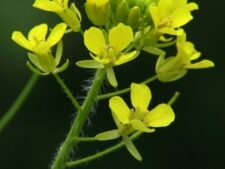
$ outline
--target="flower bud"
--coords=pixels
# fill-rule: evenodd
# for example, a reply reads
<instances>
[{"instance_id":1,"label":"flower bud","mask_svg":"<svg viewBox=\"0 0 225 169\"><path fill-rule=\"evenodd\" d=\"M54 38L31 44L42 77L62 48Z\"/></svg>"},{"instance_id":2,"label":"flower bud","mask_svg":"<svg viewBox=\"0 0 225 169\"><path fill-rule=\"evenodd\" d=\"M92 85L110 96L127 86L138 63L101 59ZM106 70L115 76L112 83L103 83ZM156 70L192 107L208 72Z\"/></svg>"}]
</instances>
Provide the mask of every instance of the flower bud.
<instances>
[{"instance_id":1,"label":"flower bud","mask_svg":"<svg viewBox=\"0 0 225 169\"><path fill-rule=\"evenodd\" d=\"M134 7L130 9L129 14L127 20L127 24L133 28L133 29L139 26L141 21L141 11L139 7L138 6L134 6Z\"/></svg>"},{"instance_id":2,"label":"flower bud","mask_svg":"<svg viewBox=\"0 0 225 169\"><path fill-rule=\"evenodd\" d=\"M92 0L87 0L85 4L85 7L86 13L90 21L97 26L104 26L107 22L109 19L111 11L109 0L98 0L100 1Z\"/></svg>"},{"instance_id":3,"label":"flower bud","mask_svg":"<svg viewBox=\"0 0 225 169\"><path fill-rule=\"evenodd\" d=\"M119 22L126 23L129 12L129 5L127 1L125 0L123 0L117 7L115 13L115 19L119 24Z\"/></svg>"}]
</instances>

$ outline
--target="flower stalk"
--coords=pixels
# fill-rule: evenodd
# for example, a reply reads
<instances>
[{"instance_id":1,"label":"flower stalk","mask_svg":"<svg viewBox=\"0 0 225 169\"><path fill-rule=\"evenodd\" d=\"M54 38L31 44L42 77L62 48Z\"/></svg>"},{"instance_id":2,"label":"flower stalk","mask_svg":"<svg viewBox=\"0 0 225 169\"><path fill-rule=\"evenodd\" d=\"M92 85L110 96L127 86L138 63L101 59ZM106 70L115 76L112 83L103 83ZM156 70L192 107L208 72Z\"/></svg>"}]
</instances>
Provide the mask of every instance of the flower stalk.
<instances>
[{"instance_id":1,"label":"flower stalk","mask_svg":"<svg viewBox=\"0 0 225 169\"><path fill-rule=\"evenodd\" d=\"M73 148L79 140L74 140L74 138L78 137L90 111L93 105L96 100L98 92L100 88L106 73L106 70L104 69L98 69L95 75L95 77L91 87L83 104L82 103L81 112L78 112L78 113L65 140L60 147L58 151L54 161L51 167L51 169L64 169L65 167L65 163L69 156Z\"/></svg>"}]
</instances>

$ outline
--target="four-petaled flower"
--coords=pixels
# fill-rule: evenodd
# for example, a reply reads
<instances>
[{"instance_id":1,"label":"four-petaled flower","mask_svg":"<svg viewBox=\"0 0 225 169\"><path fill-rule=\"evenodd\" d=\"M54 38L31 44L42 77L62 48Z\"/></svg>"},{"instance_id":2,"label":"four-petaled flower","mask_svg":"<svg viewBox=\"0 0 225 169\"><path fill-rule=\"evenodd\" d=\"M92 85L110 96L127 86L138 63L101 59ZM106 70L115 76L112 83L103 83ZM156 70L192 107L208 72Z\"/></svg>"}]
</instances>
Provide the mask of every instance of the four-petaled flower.
<instances>
[{"instance_id":1,"label":"four-petaled flower","mask_svg":"<svg viewBox=\"0 0 225 169\"><path fill-rule=\"evenodd\" d=\"M111 85L115 87L118 85L112 68L113 66L117 66L123 64L132 60L138 56L139 52L135 50L130 52L125 52L124 50L129 46L133 39L133 33L132 28L121 23L117 25L118 26L112 28L108 33L100 29L95 27L92 27L84 32L84 41L85 45L90 52L90 56L94 59L92 60L88 60L78 61L76 64L81 67L86 68L107 68L107 77Z\"/></svg>"},{"instance_id":2,"label":"four-petaled flower","mask_svg":"<svg viewBox=\"0 0 225 169\"><path fill-rule=\"evenodd\" d=\"M76 6L72 3L69 8L68 5L68 1L70 0L36 0L34 4L33 3L33 7L35 7L39 9L51 12L53 12L59 15L62 19L70 28L76 32L80 31L81 14L80 13Z\"/></svg>"},{"instance_id":3,"label":"four-petaled flower","mask_svg":"<svg viewBox=\"0 0 225 169\"><path fill-rule=\"evenodd\" d=\"M33 53L28 53L28 56L30 60L38 69L37 69L30 64L30 62L27 62L28 66L34 71L39 74L46 75L50 73L57 73L63 71L68 65L68 59L67 61L62 67L58 68L57 67L61 59L62 51L62 43L60 43L59 42L63 36L66 30L66 24L62 23L60 23L55 26L51 31L48 37L46 38L48 30L48 25L46 24L42 24L38 25L31 29L28 35L28 38L25 38L25 37L22 33L18 31L14 31L12 35L12 40L22 47L28 50ZM59 43L57 50L56 55L57 56L53 58L51 48L58 43Z\"/></svg>"},{"instance_id":4,"label":"four-petaled flower","mask_svg":"<svg viewBox=\"0 0 225 169\"><path fill-rule=\"evenodd\" d=\"M149 11L153 20L156 30L162 33L163 34L177 35L181 35L183 30L179 29L179 28L187 23L194 18L191 16L191 11L198 9L198 5L195 3L187 3L187 0L159 0L158 5L156 6L151 6L149 7Z\"/></svg>"},{"instance_id":5,"label":"four-petaled flower","mask_svg":"<svg viewBox=\"0 0 225 169\"><path fill-rule=\"evenodd\" d=\"M111 110L116 124L118 129L105 132L96 135L96 139L101 140L106 140L115 139L122 136L129 151L136 159L141 160L141 157L130 140L128 136L136 131L147 132L149 133L154 132L156 127L165 127L169 125L174 121L175 117L173 110L170 105L163 103L160 104L151 110L149 112L148 108L152 97L151 91L148 86L144 84L140 84L132 83L131 86L131 101L133 108L129 108L122 98L120 96L116 96L112 97L109 101L109 106Z\"/></svg>"},{"instance_id":6,"label":"four-petaled flower","mask_svg":"<svg viewBox=\"0 0 225 169\"><path fill-rule=\"evenodd\" d=\"M186 34L183 30L183 34L177 37L177 41L176 45L178 51L176 56L165 58L165 55L161 55L158 59L156 66L156 70L158 77L158 79L164 82L173 81L178 79L182 77L186 74L188 69L198 69L214 67L214 63L212 61L205 59L197 62L191 63L200 57L201 53L196 50L193 43L186 41Z\"/></svg>"}]
</instances>

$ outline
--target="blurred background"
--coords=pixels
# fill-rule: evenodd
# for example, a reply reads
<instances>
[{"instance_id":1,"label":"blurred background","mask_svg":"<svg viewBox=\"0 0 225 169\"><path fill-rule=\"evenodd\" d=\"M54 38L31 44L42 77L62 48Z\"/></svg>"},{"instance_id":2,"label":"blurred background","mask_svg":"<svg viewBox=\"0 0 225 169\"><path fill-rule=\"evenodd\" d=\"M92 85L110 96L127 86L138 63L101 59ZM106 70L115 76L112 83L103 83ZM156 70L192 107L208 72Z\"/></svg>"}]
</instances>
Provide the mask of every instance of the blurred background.
<instances>
[{"instance_id":1,"label":"blurred background","mask_svg":"<svg viewBox=\"0 0 225 169\"><path fill-rule=\"evenodd\" d=\"M75 168L110 169L122 169L126 168L133 169L225 169L225 149L225 56L224 52L225 46L225 1L196 1L200 7L199 11L194 12L195 19L185 27L188 33L188 40L194 42L198 50L202 52L202 57L213 60L217 66L213 69L191 71L181 80L171 83L163 84L156 81L150 85L153 94L152 107L162 102L166 102L173 94L177 90L181 92L181 96L174 106L176 120L170 127L157 129L156 133L143 135L140 139L136 140L135 144L144 158L143 162L138 162L132 158L125 148L101 159ZM75 110L53 77L49 76L40 79L32 93L16 117L0 136L0 169L47 169L58 147L65 137L69 129ZM0 13L0 80L0 117L4 114L21 90L31 75L25 64L27 59L25 50L15 44L11 39L11 33L16 30L26 33L35 25L45 22L53 26L61 20L54 14L38 10L32 7L33 0L1 0ZM82 43L82 37L78 34L69 34L64 37L65 50L64 58L69 58L71 63L69 69L60 75L74 92L78 98L82 98L86 92L82 90L87 84L87 80L93 77L93 71L81 69L74 66L75 61L89 57ZM140 82L153 74L155 58L144 54L136 60L116 69L120 89L129 86L131 81ZM103 131L115 128L108 106L108 101L100 101L97 108L91 114L84 131L85 135L92 136ZM79 158L99 151L115 142L105 143L81 143L74 153L73 159ZM106 83L105 90L112 90ZM83 6L78 1L78 5L83 11ZM129 95L122 96L129 101Z\"/></svg>"}]
</instances>

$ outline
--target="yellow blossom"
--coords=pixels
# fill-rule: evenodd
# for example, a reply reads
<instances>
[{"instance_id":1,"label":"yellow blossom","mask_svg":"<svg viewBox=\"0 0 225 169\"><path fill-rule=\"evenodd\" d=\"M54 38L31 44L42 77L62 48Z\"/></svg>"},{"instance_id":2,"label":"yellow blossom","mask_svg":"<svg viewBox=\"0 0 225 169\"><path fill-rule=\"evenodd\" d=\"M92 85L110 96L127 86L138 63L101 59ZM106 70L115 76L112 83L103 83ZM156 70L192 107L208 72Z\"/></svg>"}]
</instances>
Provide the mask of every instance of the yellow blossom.
<instances>
[{"instance_id":1,"label":"yellow blossom","mask_svg":"<svg viewBox=\"0 0 225 169\"><path fill-rule=\"evenodd\" d=\"M214 67L214 63L212 61L204 59L205 60L197 61L194 60L198 59L201 55L201 53L196 50L193 44L193 43L186 41L186 34L184 31L183 34L179 36L178 36L176 45L178 51L176 56L165 58L165 55L161 55L158 60L156 66L156 70L159 80L164 81L162 82L172 81L176 80L182 77L186 74L188 69L198 69ZM195 61L194 63L192 62Z\"/></svg>"},{"instance_id":2,"label":"yellow blossom","mask_svg":"<svg viewBox=\"0 0 225 169\"><path fill-rule=\"evenodd\" d=\"M137 160L141 161L142 159L140 155L135 147L131 141L130 141L128 136L136 131L147 132L149 133L154 132L156 127L165 127L169 125L174 121L175 117L173 110L170 105L163 103L160 104L151 110L149 112L148 108L152 97L151 91L148 86L144 84L140 84L132 83L131 86L131 102L133 108L129 108L122 98L119 96L112 97L109 101L109 106L111 110L116 124L118 129L105 132L99 134L94 137L99 140L108 140L117 138L122 136L126 146L128 150Z\"/></svg>"},{"instance_id":3,"label":"yellow blossom","mask_svg":"<svg viewBox=\"0 0 225 169\"><path fill-rule=\"evenodd\" d=\"M151 6L149 7L149 11L153 20L156 30L164 34L177 35L182 35L182 30L178 29L182 26L188 23L189 21L193 19L192 14L191 16L191 11L198 9L198 5L195 3L187 3L187 0L159 0L158 5Z\"/></svg>"},{"instance_id":4,"label":"yellow blossom","mask_svg":"<svg viewBox=\"0 0 225 169\"><path fill-rule=\"evenodd\" d=\"M79 11L73 2L70 6L69 8L68 5L68 0L36 0L34 4L33 3L33 7L35 7L39 9L51 12L53 12L59 15L62 19L70 28L76 32L80 31L80 28L81 16Z\"/></svg>"},{"instance_id":5,"label":"yellow blossom","mask_svg":"<svg viewBox=\"0 0 225 169\"><path fill-rule=\"evenodd\" d=\"M85 45L90 52L90 56L94 59L92 60L88 60L78 61L76 64L81 67L86 68L107 68L107 77L111 85L116 87L117 86L117 82L112 67L120 65L130 61L137 57L139 53L139 52L135 50L130 52L124 52L124 51L131 43L133 39L133 32L131 28L131 27L125 25L121 23L114 27L112 28L108 33L100 29L95 27L92 27L84 32L84 41Z\"/></svg>"},{"instance_id":6,"label":"yellow blossom","mask_svg":"<svg viewBox=\"0 0 225 169\"><path fill-rule=\"evenodd\" d=\"M52 30L47 38L46 38L48 30L48 25L46 24L42 24L38 25L31 29L29 33L28 34L28 38L25 37L22 33L18 31L14 31L12 35L12 40L22 47L28 50L33 53L28 53L28 56L30 60L39 70L38 70L31 65L30 62L27 63L30 68L36 72L40 74L46 75L50 73L57 73L63 71L68 65L68 60L62 67L58 68L57 67L60 61L62 53L62 43L60 43L59 42L63 36L66 30L66 24L62 23L60 23L55 26ZM59 43L57 49L56 57L54 58L52 55L51 47L52 48L55 44Z\"/></svg>"}]
</instances>

